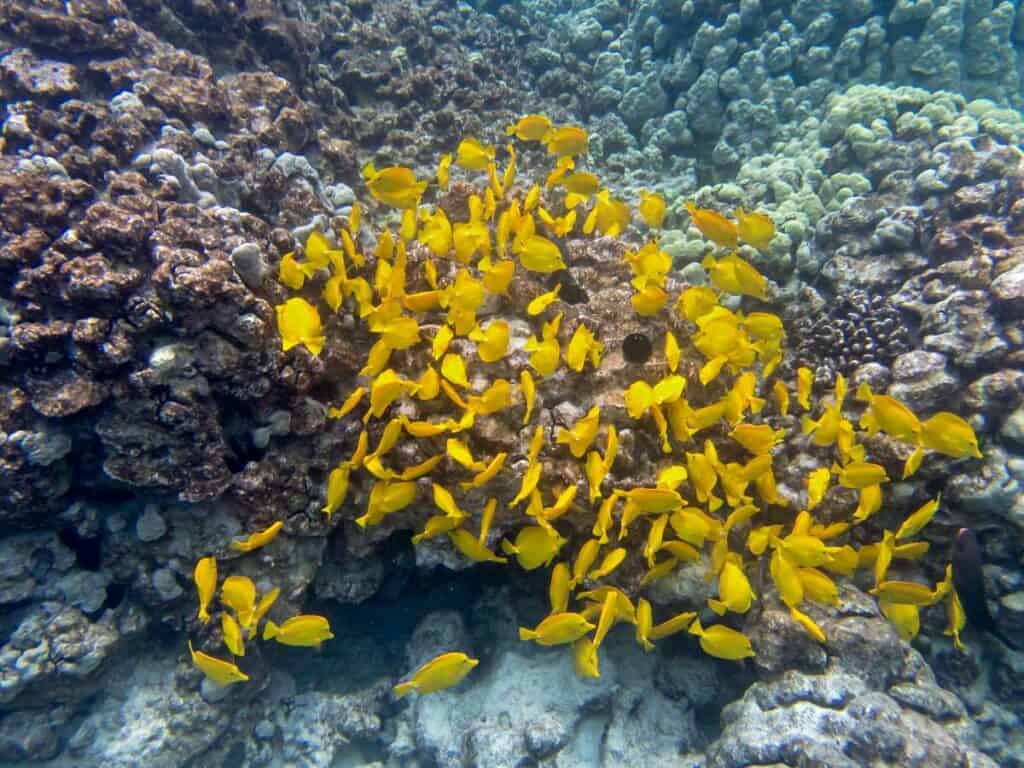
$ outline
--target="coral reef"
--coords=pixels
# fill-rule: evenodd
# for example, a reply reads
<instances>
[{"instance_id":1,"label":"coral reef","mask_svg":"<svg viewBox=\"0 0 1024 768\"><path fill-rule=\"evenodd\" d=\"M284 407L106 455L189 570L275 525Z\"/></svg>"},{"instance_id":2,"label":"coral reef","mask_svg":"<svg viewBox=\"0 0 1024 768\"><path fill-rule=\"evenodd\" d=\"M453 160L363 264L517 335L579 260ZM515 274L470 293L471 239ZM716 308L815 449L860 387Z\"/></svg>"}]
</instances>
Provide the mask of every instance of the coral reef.
<instances>
[{"instance_id":1,"label":"coral reef","mask_svg":"<svg viewBox=\"0 0 1024 768\"><path fill-rule=\"evenodd\" d=\"M828 2L368 3L221 3L0 0L0 601L0 761L66 766L337 764L500 765L523 759L561 765L670 764L711 765L819 760L838 765L900 755L901 764L979 764L1022 765L1020 655L974 633L965 634L968 656L952 650L935 618L909 648L852 584L841 608L814 614L834 641L821 648L773 605L760 616L759 662L746 670L708 661L682 641L646 656L619 630L608 637L600 681L579 682L567 656L504 642L518 622L541 615L534 594L478 567L469 597L456 576L426 588L431 572L469 567L436 541L409 550L406 533L326 524L320 510L328 471L354 448L359 427L325 417L350 389L369 340L348 310L334 319L325 357L281 353L272 308L287 296L275 279L281 256L315 229L337 230L362 192L361 163L411 162L426 176L435 155L530 110L590 128L593 166L626 197L641 186L662 191L671 203L662 245L677 261L671 281L702 282L706 243L680 213L679 194L726 213L739 206L768 210L779 230L766 252L740 252L773 280L772 299L797 308L786 327L809 326L797 361L819 370L819 394L837 371L900 398L922 413L945 408L968 415L986 450L981 465L930 455L914 483L898 484L878 527L892 527L927 494L943 492L944 508L923 535L933 548L921 567L936 580L952 533L963 524L980 531L992 612L1010 634L1024 626L1024 589L1017 532L1024 524L1024 290L1020 75L1024 16L1012 2ZM211 551L260 588L283 587L275 621L313 603L349 629L317 658L276 648L251 655L256 685L219 691L189 668L183 638L194 625L193 562ZM623 340L653 326L624 312L629 278L606 267L622 255L609 240L570 245L575 277L589 297L566 313L600 330L611 360L625 368ZM476 678L456 691L396 706L389 691L397 676L455 641L488 655ZM536 404L544 427L570 426L586 413L566 382L554 382ZM707 599L710 586L693 573L660 582L650 596L659 611ZM618 473L644 473L653 436L641 428L622 430ZM244 556L226 544L276 520L286 523L280 540ZM787 448L779 493L794 495L813 455ZM886 350L872 361L856 355L857 328L876 323ZM859 293L884 299L891 329L848 305ZM596 376L586 397L606 407L620 383ZM517 445L522 436L495 427L483 437L496 450ZM901 446L880 437L876 448L894 463L906 459ZM582 479L569 465L544 469L567 485ZM812 334L824 323L842 334L827 348ZM455 711L468 738L438 724ZM520 169L537 170L544 160L526 155ZM911 753L907 733L928 751ZM851 345L844 364L833 346Z\"/></svg>"}]
</instances>

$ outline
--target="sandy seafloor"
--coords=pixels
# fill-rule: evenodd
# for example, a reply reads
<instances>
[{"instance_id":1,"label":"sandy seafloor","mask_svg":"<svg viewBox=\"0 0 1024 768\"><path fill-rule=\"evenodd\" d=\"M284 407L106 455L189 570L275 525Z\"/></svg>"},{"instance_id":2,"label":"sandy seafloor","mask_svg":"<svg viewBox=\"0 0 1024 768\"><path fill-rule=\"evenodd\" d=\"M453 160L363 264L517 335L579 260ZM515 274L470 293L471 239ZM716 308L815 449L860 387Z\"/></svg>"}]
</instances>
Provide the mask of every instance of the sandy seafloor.
<instances>
[{"instance_id":1,"label":"sandy seafloor","mask_svg":"<svg viewBox=\"0 0 1024 768\"><path fill-rule=\"evenodd\" d=\"M879 611L870 557L853 576L837 576L838 598L800 604L825 640L814 640L782 602L767 561L743 548L747 528L770 518L787 527L808 503L806 476L834 455L802 432L795 371L813 371L812 417L828 406L838 379L850 382L844 413L855 426L866 405L853 397L862 382L903 402L922 419L944 410L962 417L978 437L982 458L928 452L918 473L901 480L911 446L886 434L857 437L890 477L880 510L828 545L870 546L932 498L942 502L915 539L929 546L916 560L894 559L889 578L941 585L956 531L969 527L980 540L987 608L1000 635L1024 648L1024 6L988 0L844 0L429 2L350 0L0 0L0 765L82 768L304 766L621 768L783 766L939 768L1024 765L1024 654L969 622L956 650L942 604L925 607L910 641ZM469 135L495 147L498 173L508 166L506 127L528 113L587 130L590 150L576 161L631 212L622 233L584 233L589 198L572 230L554 239L568 269L551 277L518 267L512 288L475 308L481 324L508 322L510 355L486 366L465 336L449 348L467 364L471 395L502 377L512 383L512 405L458 434L482 463L507 452L504 469L484 488L461 489L475 473L448 457L415 483L415 501L365 530L354 521L366 512L374 477L354 467L344 501L327 517L329 477L356 449L368 400L342 418L328 417L356 387L375 337L352 292L334 312L322 293L337 264L312 266L301 289L282 285L282 259L293 250L308 264L311 231L342 253L355 201L363 207L355 245L369 265L349 270L373 283L382 231L400 232L400 213L372 197L360 169L404 165L429 183L421 204L465 223L470 195L487 187L487 172L452 168L448 191L436 187L437 159ZM651 412L631 418L622 395L632 382L669 376L663 340L670 330L682 346L679 370L694 408L724 397L738 369L702 387L698 328L673 308L682 290L709 284L705 256L722 257L682 207L685 202L732 217L737 206L769 216L776 234L764 247L738 251L768 282L763 298L723 296L730 312L778 314L786 334L778 371L757 381L765 408L747 419L786 431L770 454L780 501L727 536L757 597L749 611L718 618L706 605L719 591L709 544L662 579L642 585L655 515L645 515L600 552L623 546L626 561L603 579L580 579L568 610L584 610L583 589L609 583L652 606L655 624L686 610L745 634L756 655L738 662L713 658L685 631L644 650L626 619L602 638L599 679L578 676L570 650L519 641L516 628L535 626L548 612L552 564L572 566L596 519L583 462L555 439L598 407L600 455L613 425L620 444L600 491L652 487L660 470L716 445L724 464L748 461L721 420L687 443L674 432L666 455ZM574 485L579 493L554 526L566 542L545 567L470 562L446 536L410 544L436 510L432 482L452 490L475 538L488 497L500 502L485 543L496 556L531 520L509 505L528 469L527 445L540 425L543 506ZM194 566L214 556L220 579L248 577L260 596L281 589L266 617L277 624L300 613L324 616L335 635L319 648L290 647L249 632L235 668L249 679L222 688L193 665L187 643L228 664L219 591L208 624L198 620ZM605 344L600 366L539 377L531 422L525 427L520 371L531 370L526 340L560 311L562 354L580 326ZM481 662L455 689L397 699L391 687L443 651L462 651ZM669 268L657 278L671 301L651 317L634 312L628 255L655 238ZM324 348L284 348L276 308L300 296L320 310ZM499 212L546 177L555 161L536 143L517 141L517 176L498 202ZM371 451L391 416L437 421L461 413L446 397L418 400L408 387L388 415L367 423ZM445 312L420 317L424 343L390 358L400 376L419 377ZM385 460L404 468L445 452L445 437L402 438ZM813 513L821 525L851 520L859 494L835 482ZM427 291L424 243L409 243L407 291ZM267 546L241 553L228 545L280 520L284 528ZM638 211L642 189L666 199L665 221L652 229ZM561 298L534 318L525 306L560 283ZM795 404L787 415L770 392L782 380ZM638 334L654 348L646 362L630 362ZM560 216L563 193L554 185L541 200ZM461 265L438 258L442 288ZM696 504L694 477L677 490Z\"/></svg>"}]
</instances>

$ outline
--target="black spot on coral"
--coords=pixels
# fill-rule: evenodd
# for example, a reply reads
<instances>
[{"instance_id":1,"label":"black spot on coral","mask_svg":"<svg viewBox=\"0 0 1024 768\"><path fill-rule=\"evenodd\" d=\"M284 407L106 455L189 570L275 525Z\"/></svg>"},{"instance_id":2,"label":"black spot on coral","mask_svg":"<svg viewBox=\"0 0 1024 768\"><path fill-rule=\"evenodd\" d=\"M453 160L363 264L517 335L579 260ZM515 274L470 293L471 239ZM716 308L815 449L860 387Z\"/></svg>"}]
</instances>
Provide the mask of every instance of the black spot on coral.
<instances>
[{"instance_id":1,"label":"black spot on coral","mask_svg":"<svg viewBox=\"0 0 1024 768\"><path fill-rule=\"evenodd\" d=\"M652 354L652 343L647 335L640 333L633 333L628 335L623 339L622 346L623 356L627 362L635 364L645 364Z\"/></svg>"}]
</instances>

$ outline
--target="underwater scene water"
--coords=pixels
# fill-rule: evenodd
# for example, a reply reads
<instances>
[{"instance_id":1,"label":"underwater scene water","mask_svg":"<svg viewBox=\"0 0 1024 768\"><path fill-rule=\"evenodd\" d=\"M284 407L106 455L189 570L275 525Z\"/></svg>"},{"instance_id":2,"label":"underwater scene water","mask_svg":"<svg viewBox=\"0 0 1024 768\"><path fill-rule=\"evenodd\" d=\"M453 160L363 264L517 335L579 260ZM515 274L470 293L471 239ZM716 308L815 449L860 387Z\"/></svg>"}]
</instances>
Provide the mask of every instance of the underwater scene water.
<instances>
[{"instance_id":1,"label":"underwater scene water","mask_svg":"<svg viewBox=\"0 0 1024 768\"><path fill-rule=\"evenodd\" d=\"M742 768L975 768L1024 764L1024 4L1003 0L640 0L477 2L379 0L0 0L0 765L48 768Z\"/></svg>"}]
</instances>

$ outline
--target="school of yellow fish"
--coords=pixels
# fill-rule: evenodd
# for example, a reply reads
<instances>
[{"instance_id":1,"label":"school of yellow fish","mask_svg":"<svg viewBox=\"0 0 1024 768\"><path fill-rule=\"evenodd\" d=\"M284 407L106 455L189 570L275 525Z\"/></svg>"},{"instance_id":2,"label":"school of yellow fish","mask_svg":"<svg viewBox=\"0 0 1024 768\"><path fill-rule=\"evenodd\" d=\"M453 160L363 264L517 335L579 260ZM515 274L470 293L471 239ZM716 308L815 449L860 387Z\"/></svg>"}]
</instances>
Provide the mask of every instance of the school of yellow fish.
<instances>
[{"instance_id":1,"label":"school of yellow fish","mask_svg":"<svg viewBox=\"0 0 1024 768\"><path fill-rule=\"evenodd\" d=\"M543 645L570 645L576 671L585 678L599 676L599 647L615 623L633 625L637 642L649 652L658 640L688 630L706 654L731 661L756 655L747 634L730 626L758 602L749 574L767 556L772 584L795 622L821 644L827 640L807 604L837 605L840 591L835 578L872 568L880 609L905 639L919 630L921 608L944 602L958 648L964 617L948 572L936 585L887 578L893 560L913 560L926 552L929 544L912 539L930 522L941 501L936 497L908 517L897 530L858 548L848 543L850 531L880 511L883 485L891 480L882 464L870 462L862 439L880 432L914 447L902 476L916 472L927 450L954 457L981 457L972 427L961 418L945 411L922 421L903 404L862 384L853 407L864 410L856 425L843 412L851 406L846 381L840 375L830 399L812 404L813 372L801 368L794 383L773 375L783 358L782 321L769 311L732 311L719 301L723 293L766 301L769 281L736 251L740 244L764 250L775 234L768 215L737 209L733 218L685 204L691 224L712 244L703 262L710 284L668 295L668 274L673 266L656 237L668 211L666 200L644 190L635 208L650 241L624 255L631 274L632 309L641 318L676 312L676 325L688 332L663 334L664 368L656 376L646 367L621 395L630 420L656 433L664 456L653 487L617 487L614 482L619 433L595 405L573 425L558 428L552 441L539 423L524 448L527 466L513 498L490 497L480 511L464 509L459 496L485 488L502 472L508 472L506 452L482 458L473 453L473 424L498 413L528 430L543 383L565 364L573 376L601 368L605 347L596 332L581 322L569 333L557 311L561 284L532 299L525 318L534 326L524 348L529 361L516 380L487 379L487 369L510 354L510 326L500 319L481 324L476 314L489 294L503 297L507 309L512 281L567 270L564 238L622 235L633 222L631 207L581 168L588 134L577 126L556 126L545 115L527 115L505 130L519 144L519 152L539 144L554 161L544 183L521 184L517 177L517 143L508 143L504 150L469 136L442 157L434 180L418 179L411 168L371 165L362 170L369 194L381 205L402 211L397 235L386 229L376 235L373 253L361 249L362 204L336 234L340 248L319 232L309 234L300 259L290 252L280 260L279 281L297 292L313 279L320 296L288 298L276 311L283 350L301 345L318 356L326 343L319 307L336 314L347 301L374 337L357 385L329 417L359 413L364 425L353 454L332 469L326 487L327 520L344 507L353 473L364 472L370 484L367 503L354 522L364 530L417 503L432 503L438 512L411 539L416 544L442 536L469 561L510 564L522 569L550 568L549 615L519 638ZM655 623L652 606L641 594L648 585L689 564L704 563L718 596L707 601L712 612L724 620L705 627L692 609ZM777 493L772 450L790 437L789 410L801 409L805 440L834 454L806 477L806 501L796 511ZM394 688L397 696L445 689L461 681L478 663L460 652L440 654ZM589 486L585 499L574 484L546 498L542 457L565 452L581 463ZM832 485L857 490L859 501L849 520L824 522L814 517ZM468 198L468 218L454 221L440 204L456 172L474 191ZM388 463L399 440L427 441L430 459L402 468ZM681 360L697 361L701 390L721 394L710 402L689 402ZM496 511L520 509L520 524L495 546L490 535ZM644 570L633 598L614 579L630 557ZM393 367L392 353L421 348L426 360L420 371L400 371ZM417 400L439 418L415 420L396 414L402 401ZM588 535L582 538L558 520L589 515ZM475 342L475 355L450 351L454 338ZM202 615L213 592L197 571ZM264 602L239 617L239 625L253 628ZM430 501L420 498L418 479L432 477ZM264 631L264 637L286 637L290 623ZM721 461L720 449L743 460ZM239 633L225 624L225 642ZM604 428L603 451L593 448Z\"/></svg>"},{"instance_id":2,"label":"school of yellow fish","mask_svg":"<svg viewBox=\"0 0 1024 768\"><path fill-rule=\"evenodd\" d=\"M272 640L285 645L318 648L323 641L333 638L328 620L322 616L307 614L293 616L279 625L265 617L278 598L281 589L274 588L257 601L257 590L252 580L246 576L232 575L224 578L220 588L220 624L221 638L226 649L234 659L230 661L196 650L190 640L188 646L193 663L208 679L221 686L248 681L250 677L238 666L237 659L245 656L246 641L257 636L260 623L263 620L262 641ZM212 618L210 608L217 594L218 568L216 557L208 556L197 561L193 573L198 599L197 620L203 624L209 624ZM243 554L257 550L271 543L279 535L284 523L277 521L261 531L251 534L244 539L230 542L229 549Z\"/></svg>"}]
</instances>

